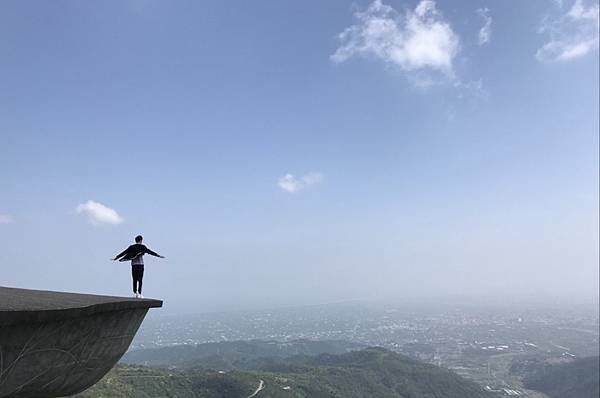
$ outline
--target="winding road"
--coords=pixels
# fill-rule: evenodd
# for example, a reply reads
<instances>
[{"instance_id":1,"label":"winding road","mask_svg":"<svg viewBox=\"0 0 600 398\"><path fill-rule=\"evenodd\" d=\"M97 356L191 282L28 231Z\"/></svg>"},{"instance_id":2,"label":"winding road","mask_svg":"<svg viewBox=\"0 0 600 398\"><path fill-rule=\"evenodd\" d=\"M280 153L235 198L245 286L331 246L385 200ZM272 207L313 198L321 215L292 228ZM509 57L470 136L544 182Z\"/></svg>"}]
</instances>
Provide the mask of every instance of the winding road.
<instances>
[{"instance_id":1,"label":"winding road","mask_svg":"<svg viewBox=\"0 0 600 398\"><path fill-rule=\"evenodd\" d=\"M254 392L254 393L249 396L248 397L248 398L252 398L256 396L259 392L263 390L265 385L264 381L262 379L259 381L259 385L257 388Z\"/></svg>"}]
</instances>

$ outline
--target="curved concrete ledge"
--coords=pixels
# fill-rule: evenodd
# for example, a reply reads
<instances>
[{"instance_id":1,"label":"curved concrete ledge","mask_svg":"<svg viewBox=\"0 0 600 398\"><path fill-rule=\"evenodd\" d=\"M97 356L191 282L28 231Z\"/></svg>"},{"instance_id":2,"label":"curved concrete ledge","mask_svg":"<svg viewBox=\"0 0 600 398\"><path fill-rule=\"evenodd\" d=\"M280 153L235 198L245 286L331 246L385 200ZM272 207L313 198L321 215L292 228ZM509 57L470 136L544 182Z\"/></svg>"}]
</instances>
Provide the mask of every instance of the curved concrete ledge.
<instances>
[{"instance_id":1,"label":"curved concrete ledge","mask_svg":"<svg viewBox=\"0 0 600 398\"><path fill-rule=\"evenodd\" d=\"M0 287L0 397L24 398L29 397L62 397L76 394L93 385L109 371L127 350L149 308L162 306L162 300L153 300L53 292Z\"/></svg>"}]
</instances>

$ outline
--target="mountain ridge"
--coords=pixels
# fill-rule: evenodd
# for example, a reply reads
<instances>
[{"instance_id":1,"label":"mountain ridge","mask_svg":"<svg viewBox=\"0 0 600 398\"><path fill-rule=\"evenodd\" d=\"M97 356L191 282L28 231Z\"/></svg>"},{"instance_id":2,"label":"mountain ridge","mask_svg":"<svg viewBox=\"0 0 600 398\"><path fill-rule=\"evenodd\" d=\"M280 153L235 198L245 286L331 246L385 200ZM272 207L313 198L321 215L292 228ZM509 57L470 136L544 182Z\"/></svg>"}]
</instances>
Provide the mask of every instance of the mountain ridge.
<instances>
[{"instance_id":1,"label":"mountain ridge","mask_svg":"<svg viewBox=\"0 0 600 398\"><path fill-rule=\"evenodd\" d=\"M170 369L132 365L118 365L100 383L77 397L84 398L97 398L109 396L113 398L164 397L221 398L245 398L251 396L263 382L263 388L256 396L260 398L329 398L333 397L356 398L486 398L494 395L483 390L480 386L457 375L449 370L415 360L379 347L371 347L339 354L324 353L317 355L297 355L284 358L259 357L246 361L248 368L228 371L198 367Z\"/></svg>"}]
</instances>

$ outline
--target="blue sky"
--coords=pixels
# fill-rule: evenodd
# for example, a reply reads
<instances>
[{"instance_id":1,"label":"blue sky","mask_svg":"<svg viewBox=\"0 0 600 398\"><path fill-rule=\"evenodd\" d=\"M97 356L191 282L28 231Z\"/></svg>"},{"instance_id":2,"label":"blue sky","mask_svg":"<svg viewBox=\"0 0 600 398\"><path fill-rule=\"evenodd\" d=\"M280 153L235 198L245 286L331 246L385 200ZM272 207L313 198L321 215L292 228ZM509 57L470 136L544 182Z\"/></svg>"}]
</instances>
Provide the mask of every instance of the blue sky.
<instances>
[{"instance_id":1,"label":"blue sky","mask_svg":"<svg viewBox=\"0 0 600 398\"><path fill-rule=\"evenodd\" d=\"M168 257L164 260L147 259L146 294L201 310L221 307L299 304L361 298L461 295L598 298L598 2L589 1L546 1L222 2L4 1L0 4L0 255L2 285L129 295L129 266L107 261L141 232L151 248Z\"/></svg>"}]
</instances>

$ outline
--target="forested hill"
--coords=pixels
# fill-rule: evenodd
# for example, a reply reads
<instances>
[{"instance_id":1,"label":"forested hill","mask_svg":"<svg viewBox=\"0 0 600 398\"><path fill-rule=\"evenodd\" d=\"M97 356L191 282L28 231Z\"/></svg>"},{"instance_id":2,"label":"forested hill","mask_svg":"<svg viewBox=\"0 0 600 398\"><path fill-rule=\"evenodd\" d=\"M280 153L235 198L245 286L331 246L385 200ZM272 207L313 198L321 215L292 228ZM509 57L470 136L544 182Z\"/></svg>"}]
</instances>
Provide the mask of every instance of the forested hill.
<instances>
[{"instance_id":1,"label":"forested hill","mask_svg":"<svg viewBox=\"0 0 600 398\"><path fill-rule=\"evenodd\" d=\"M83 398L192 397L200 398L245 398L250 396L262 385L255 398L329 398L333 397L356 398L482 398L495 396L485 392L477 385L445 369L420 362L380 348L370 348L343 354L324 354L312 357L306 356L297 356L286 358L257 359L253 369L226 371L198 369L173 370L125 365L118 366L96 385L77 397Z\"/></svg>"},{"instance_id":2,"label":"forested hill","mask_svg":"<svg viewBox=\"0 0 600 398\"><path fill-rule=\"evenodd\" d=\"M524 384L526 388L543 392L552 398L598 398L600 395L600 377L599 356L594 357L580 358L568 363L549 365L541 365L531 368L524 379Z\"/></svg>"}]
</instances>

